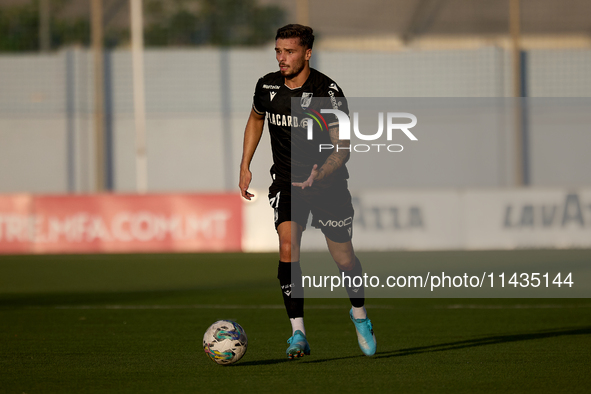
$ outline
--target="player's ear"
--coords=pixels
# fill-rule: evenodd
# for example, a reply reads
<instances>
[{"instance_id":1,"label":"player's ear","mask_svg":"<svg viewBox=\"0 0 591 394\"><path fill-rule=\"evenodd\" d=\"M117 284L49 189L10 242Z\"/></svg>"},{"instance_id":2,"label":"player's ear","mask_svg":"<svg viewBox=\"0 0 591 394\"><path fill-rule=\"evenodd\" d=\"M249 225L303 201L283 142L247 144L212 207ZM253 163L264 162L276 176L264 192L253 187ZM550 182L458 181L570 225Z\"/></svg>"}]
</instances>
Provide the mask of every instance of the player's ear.
<instances>
[{"instance_id":1,"label":"player's ear","mask_svg":"<svg viewBox=\"0 0 591 394\"><path fill-rule=\"evenodd\" d=\"M310 48L306 49L305 58L305 60L310 60L312 54L312 50L313 49Z\"/></svg>"}]
</instances>

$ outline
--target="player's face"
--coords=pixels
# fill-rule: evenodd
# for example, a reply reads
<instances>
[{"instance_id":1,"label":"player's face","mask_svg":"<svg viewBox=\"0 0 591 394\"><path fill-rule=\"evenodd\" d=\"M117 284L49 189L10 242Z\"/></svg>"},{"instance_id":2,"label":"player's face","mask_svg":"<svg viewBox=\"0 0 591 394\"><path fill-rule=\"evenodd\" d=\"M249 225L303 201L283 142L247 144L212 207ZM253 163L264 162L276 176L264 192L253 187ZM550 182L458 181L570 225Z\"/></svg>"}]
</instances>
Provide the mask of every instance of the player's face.
<instances>
[{"instance_id":1,"label":"player's face","mask_svg":"<svg viewBox=\"0 0 591 394\"><path fill-rule=\"evenodd\" d=\"M282 75L287 78L292 78L296 76L306 67L306 62L311 58L311 49L306 49L304 46L300 45L300 38L289 38L287 39L277 39L275 48L277 61L278 61L280 70Z\"/></svg>"}]
</instances>

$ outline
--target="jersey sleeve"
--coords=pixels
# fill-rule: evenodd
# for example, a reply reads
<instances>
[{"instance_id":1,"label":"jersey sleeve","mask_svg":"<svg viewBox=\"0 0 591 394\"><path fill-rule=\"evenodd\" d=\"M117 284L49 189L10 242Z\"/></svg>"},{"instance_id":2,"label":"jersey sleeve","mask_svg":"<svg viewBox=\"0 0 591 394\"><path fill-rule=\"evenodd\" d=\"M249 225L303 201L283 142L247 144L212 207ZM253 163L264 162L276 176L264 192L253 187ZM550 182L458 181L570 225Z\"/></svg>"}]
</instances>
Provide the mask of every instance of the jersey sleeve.
<instances>
[{"instance_id":1,"label":"jersey sleeve","mask_svg":"<svg viewBox=\"0 0 591 394\"><path fill-rule=\"evenodd\" d=\"M266 112L262 101L263 93L262 84L263 86L263 78L260 78L257 83L256 85L254 94L253 99L253 103L252 107L255 112L260 115L264 115Z\"/></svg>"},{"instance_id":2,"label":"jersey sleeve","mask_svg":"<svg viewBox=\"0 0 591 394\"><path fill-rule=\"evenodd\" d=\"M349 115L348 103L342 90L334 81L330 81L330 82L326 90L326 97L329 97L332 109L340 110L346 114ZM327 119L328 127L337 126L338 124L338 119L333 114L330 119Z\"/></svg>"}]
</instances>

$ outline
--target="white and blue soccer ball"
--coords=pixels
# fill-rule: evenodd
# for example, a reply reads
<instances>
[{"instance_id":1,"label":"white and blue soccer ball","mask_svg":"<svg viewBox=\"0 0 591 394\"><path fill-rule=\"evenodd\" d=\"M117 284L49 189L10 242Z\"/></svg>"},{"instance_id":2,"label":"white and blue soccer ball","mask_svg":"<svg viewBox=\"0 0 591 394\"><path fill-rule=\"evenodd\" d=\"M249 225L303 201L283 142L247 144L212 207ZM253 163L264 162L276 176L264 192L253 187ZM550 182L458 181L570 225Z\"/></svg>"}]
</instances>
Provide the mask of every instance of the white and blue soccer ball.
<instances>
[{"instance_id":1,"label":"white and blue soccer ball","mask_svg":"<svg viewBox=\"0 0 591 394\"><path fill-rule=\"evenodd\" d=\"M227 365L235 363L243 357L247 349L247 337L243 328L236 322L225 320L220 320L212 324L206 331L203 338L203 344L204 350L211 360L221 365Z\"/></svg>"}]
</instances>

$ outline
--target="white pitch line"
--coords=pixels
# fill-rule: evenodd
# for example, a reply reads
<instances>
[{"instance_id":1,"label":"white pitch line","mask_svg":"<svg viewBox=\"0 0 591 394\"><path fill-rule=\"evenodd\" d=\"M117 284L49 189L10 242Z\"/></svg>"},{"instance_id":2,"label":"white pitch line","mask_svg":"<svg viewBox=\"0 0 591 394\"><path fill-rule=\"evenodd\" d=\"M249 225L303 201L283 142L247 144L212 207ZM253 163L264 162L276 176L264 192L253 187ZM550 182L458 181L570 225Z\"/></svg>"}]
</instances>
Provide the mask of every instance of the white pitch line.
<instances>
[{"instance_id":1,"label":"white pitch line","mask_svg":"<svg viewBox=\"0 0 591 394\"><path fill-rule=\"evenodd\" d=\"M228 305L206 304L198 304L194 305L62 305L51 307L55 309L70 310L164 310L187 309L220 309L224 310L235 309L282 309L285 307L279 304L257 305ZM574 305L564 304L538 304L492 305L464 304L451 304L447 305L436 305L431 308L438 309L542 309L591 308L591 304ZM346 309L348 305L308 305L305 309L318 310L333 310ZM367 309L407 309L407 307L398 305L367 305ZM32 307L37 309L40 307Z\"/></svg>"},{"instance_id":2,"label":"white pitch line","mask_svg":"<svg viewBox=\"0 0 591 394\"><path fill-rule=\"evenodd\" d=\"M226 305L204 304L202 305L65 305L55 306L54 309L79 309L84 310L101 309L124 310L152 310L195 309L284 309L284 305ZM314 305L305 308L309 309L346 309L346 306L328 305Z\"/></svg>"},{"instance_id":3,"label":"white pitch line","mask_svg":"<svg viewBox=\"0 0 591 394\"><path fill-rule=\"evenodd\" d=\"M574 305L554 304L541 304L537 305L533 304L526 304L504 305L489 305L467 304L454 304L450 305L444 305L434 307L440 309L546 309L579 308L590 308L591 304Z\"/></svg>"},{"instance_id":4,"label":"white pitch line","mask_svg":"<svg viewBox=\"0 0 591 394\"><path fill-rule=\"evenodd\" d=\"M206 304L202 305L63 305L55 306L54 309L73 309L90 310L94 309L133 310L145 310L160 309L164 310L183 309L279 309L284 307L281 305L217 305Z\"/></svg>"}]
</instances>

